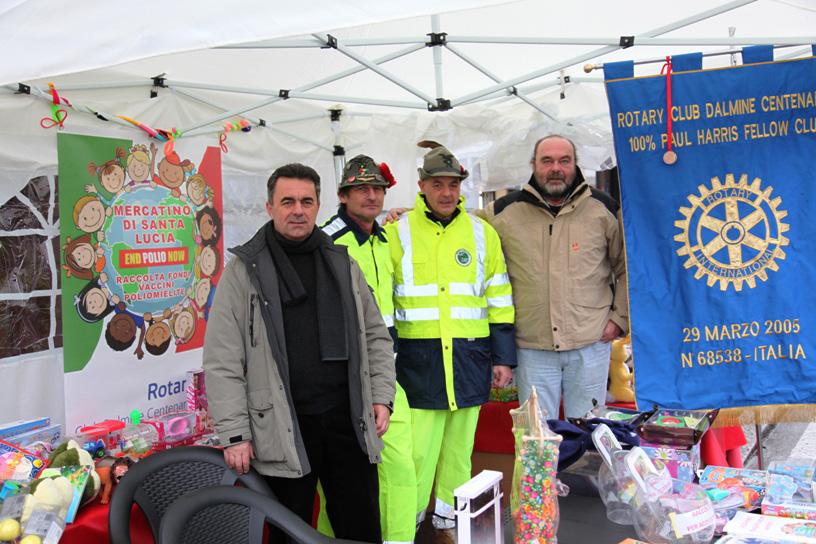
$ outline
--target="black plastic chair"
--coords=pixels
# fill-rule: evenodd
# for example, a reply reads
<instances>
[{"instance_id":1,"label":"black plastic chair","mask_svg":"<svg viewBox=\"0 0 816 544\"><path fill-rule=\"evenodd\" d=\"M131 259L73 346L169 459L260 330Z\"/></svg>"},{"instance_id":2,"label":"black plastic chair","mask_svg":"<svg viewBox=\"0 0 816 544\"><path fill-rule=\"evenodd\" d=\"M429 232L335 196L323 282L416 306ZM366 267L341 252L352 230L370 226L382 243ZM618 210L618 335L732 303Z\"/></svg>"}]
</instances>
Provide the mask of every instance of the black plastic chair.
<instances>
[{"instance_id":1,"label":"black plastic chair","mask_svg":"<svg viewBox=\"0 0 816 544\"><path fill-rule=\"evenodd\" d=\"M134 502L142 509L148 521L155 541L159 542L159 534L162 518L170 507L179 497L197 489L215 486L233 486L237 483L269 497L275 497L262 476L252 469L246 474L237 474L225 464L223 451L214 448L199 446L175 448L154 454L131 466L116 488L111 499L108 519L111 544L130 544L130 525L131 509ZM232 520L229 512L224 512L223 525L242 524L245 520ZM258 516L252 521L262 532L264 521L263 516Z\"/></svg>"},{"instance_id":2,"label":"black plastic chair","mask_svg":"<svg viewBox=\"0 0 816 544\"><path fill-rule=\"evenodd\" d=\"M159 544L193 544L262 543L263 531L257 532L251 527L241 527L233 523L228 527L224 516L225 509L230 508L231 515L245 519L254 519L257 515L283 530L293 541L305 544L362 544L355 541L334 539L321 534L272 497L248 489L231 486L216 486L193 491L171 505L161 523Z\"/></svg>"}]
</instances>

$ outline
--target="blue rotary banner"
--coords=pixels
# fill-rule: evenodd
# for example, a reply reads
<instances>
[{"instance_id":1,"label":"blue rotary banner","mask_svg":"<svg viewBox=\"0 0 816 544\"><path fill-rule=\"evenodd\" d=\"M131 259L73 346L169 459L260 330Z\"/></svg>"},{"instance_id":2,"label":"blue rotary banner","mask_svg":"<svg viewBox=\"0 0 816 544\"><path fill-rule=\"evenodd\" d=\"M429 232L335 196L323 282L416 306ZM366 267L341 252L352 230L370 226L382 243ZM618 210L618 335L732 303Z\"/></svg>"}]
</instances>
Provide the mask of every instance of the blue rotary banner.
<instances>
[{"instance_id":1,"label":"blue rotary banner","mask_svg":"<svg viewBox=\"0 0 816 544\"><path fill-rule=\"evenodd\" d=\"M693 69L694 61L681 63L686 71L650 77L631 78L631 64L619 63L608 71L606 84L620 175L629 281L636 396L639 407L702 408L735 408L765 405L816 404L816 57L783 62L766 62L713 70ZM741 412L755 414L757 422L782 418L779 408ZM675 163L667 156L669 110Z\"/></svg>"}]
</instances>

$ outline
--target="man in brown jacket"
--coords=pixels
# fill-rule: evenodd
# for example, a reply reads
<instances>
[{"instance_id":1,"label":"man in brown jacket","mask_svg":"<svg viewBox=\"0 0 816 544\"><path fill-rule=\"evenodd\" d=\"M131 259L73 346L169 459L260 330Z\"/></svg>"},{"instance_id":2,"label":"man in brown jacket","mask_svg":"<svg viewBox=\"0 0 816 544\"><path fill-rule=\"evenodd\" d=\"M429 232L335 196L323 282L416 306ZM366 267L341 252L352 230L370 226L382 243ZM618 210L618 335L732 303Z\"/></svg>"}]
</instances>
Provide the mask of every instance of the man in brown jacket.
<instances>
[{"instance_id":1,"label":"man in brown jacket","mask_svg":"<svg viewBox=\"0 0 816 544\"><path fill-rule=\"evenodd\" d=\"M515 374L522 403L529 397L531 386L536 386L541 407L551 419L558 417L562 390L564 397L564 409L566 417L582 417L596 403L603 404L605 400L611 341L628 330L628 298L621 217L618 204L606 194L587 185L577 164L574 143L560 136L554 135L540 139L534 147L531 178L526 186L495 201L484 212L484 216L500 235L512 286L516 311L516 341L518 349L518 365Z\"/></svg>"},{"instance_id":2,"label":"man in brown jacket","mask_svg":"<svg viewBox=\"0 0 816 544\"><path fill-rule=\"evenodd\" d=\"M377 467L383 445L380 437L387 429L395 391L395 375L392 340L363 274L344 248L336 245L315 224L319 202L320 177L313 169L296 163L278 168L269 179L267 209L271 219L250 241L230 251L236 256L225 267L209 317L203 356L209 406L223 444L226 463L238 472L246 472L250 465L264 475L279 501L307 522L311 522L317 478L322 481L329 518L338 538L380 542Z\"/></svg>"}]
</instances>

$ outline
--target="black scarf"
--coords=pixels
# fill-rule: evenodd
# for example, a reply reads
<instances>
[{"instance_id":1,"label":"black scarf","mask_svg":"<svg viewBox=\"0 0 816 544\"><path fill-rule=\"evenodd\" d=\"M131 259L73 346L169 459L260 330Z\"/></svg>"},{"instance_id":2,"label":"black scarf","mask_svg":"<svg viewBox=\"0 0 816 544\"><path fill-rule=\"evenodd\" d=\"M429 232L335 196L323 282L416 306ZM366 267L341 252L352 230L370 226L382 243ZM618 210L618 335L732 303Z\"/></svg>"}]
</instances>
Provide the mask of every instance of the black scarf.
<instances>
[{"instance_id":1,"label":"black scarf","mask_svg":"<svg viewBox=\"0 0 816 544\"><path fill-rule=\"evenodd\" d=\"M307 297L306 291L289 258L286 253L313 253L316 273L316 286L317 320L321 359L325 362L334 361L347 361L349 357L347 332L344 309L339 292L339 283L336 275L325 252L329 250L330 239L319 229L315 228L308 238L300 242L289 241L277 233L271 220L266 226L266 241L277 270L281 304L285 307L303 303Z\"/></svg>"}]
</instances>

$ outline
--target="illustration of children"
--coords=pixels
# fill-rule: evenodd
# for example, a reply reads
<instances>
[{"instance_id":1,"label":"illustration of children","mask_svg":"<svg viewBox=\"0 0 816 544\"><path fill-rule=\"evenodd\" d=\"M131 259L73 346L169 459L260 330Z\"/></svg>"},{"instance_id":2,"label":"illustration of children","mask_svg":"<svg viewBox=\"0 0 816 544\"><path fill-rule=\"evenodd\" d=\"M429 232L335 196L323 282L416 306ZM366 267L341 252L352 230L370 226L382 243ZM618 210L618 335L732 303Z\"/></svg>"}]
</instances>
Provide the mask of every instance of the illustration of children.
<instances>
[{"instance_id":1,"label":"illustration of children","mask_svg":"<svg viewBox=\"0 0 816 544\"><path fill-rule=\"evenodd\" d=\"M209 309L210 309L214 297L215 289L211 279L206 277L199 280L196 284L194 289L189 294L193 308L201 315L202 315L205 321L208 320Z\"/></svg>"},{"instance_id":2,"label":"illustration of children","mask_svg":"<svg viewBox=\"0 0 816 544\"><path fill-rule=\"evenodd\" d=\"M104 195L99 195L100 199L105 200L108 205L113 201L120 196L124 189L125 179L125 171L123 167L122 162L125 156L125 151L121 147L117 147L115 153L116 158L110 160L98 166L93 162L89 162L87 166L89 174L97 176L101 186L111 195L108 199ZM85 185L86 192L98 194L98 190L96 186L92 184Z\"/></svg>"},{"instance_id":3,"label":"illustration of children","mask_svg":"<svg viewBox=\"0 0 816 544\"><path fill-rule=\"evenodd\" d=\"M196 238L196 242L201 245L209 245L213 246L217 245L221 234L222 226L220 217L214 208L206 206L198 211L196 215L196 223L198 234Z\"/></svg>"},{"instance_id":4,"label":"illustration of children","mask_svg":"<svg viewBox=\"0 0 816 544\"><path fill-rule=\"evenodd\" d=\"M155 317L149 312L144 314L144 321L150 323L145 333L144 344L145 349L154 356L159 356L165 353L170 344L172 334L169 326L166 322L172 315L171 310L165 309L161 316Z\"/></svg>"},{"instance_id":5,"label":"illustration of children","mask_svg":"<svg viewBox=\"0 0 816 544\"><path fill-rule=\"evenodd\" d=\"M104 251L100 244L93 245L90 234L84 234L74 239L66 237L66 243L63 247L64 255L63 262L64 260L63 268L66 272L66 277L75 277L84 280L92 280L94 273L100 273L104 268L106 260L104 256Z\"/></svg>"},{"instance_id":6,"label":"illustration of children","mask_svg":"<svg viewBox=\"0 0 816 544\"><path fill-rule=\"evenodd\" d=\"M195 310L191 307L186 307L178 307L177 311L173 315L170 321L170 325L177 345L188 343L195 332L197 317Z\"/></svg>"},{"instance_id":7,"label":"illustration of children","mask_svg":"<svg viewBox=\"0 0 816 544\"><path fill-rule=\"evenodd\" d=\"M187 159L181 161L179 155L174 151L172 151L159 162L158 169L158 175L154 177L154 182L171 189L171 194L176 197L181 197L181 192L179 188L185 181L185 176L191 172L195 167L193 163Z\"/></svg>"},{"instance_id":8,"label":"illustration of children","mask_svg":"<svg viewBox=\"0 0 816 544\"><path fill-rule=\"evenodd\" d=\"M199 172L190 176L187 181L187 195L191 203L198 207L205 205L212 207L213 204L211 191L206 182L205 178Z\"/></svg>"},{"instance_id":9,"label":"illustration of children","mask_svg":"<svg viewBox=\"0 0 816 544\"><path fill-rule=\"evenodd\" d=\"M208 245L202 248L196 258L197 270L197 277L213 277L218 273L221 263L219 253L215 247Z\"/></svg>"},{"instance_id":10,"label":"illustration of children","mask_svg":"<svg viewBox=\"0 0 816 544\"><path fill-rule=\"evenodd\" d=\"M153 184L152 180L155 164L155 158L157 150L155 143L151 142L149 152L145 145L141 144L137 144L130 148L126 163L127 173L131 180L125 187L125 191L131 191L134 187L145 184Z\"/></svg>"},{"instance_id":11,"label":"illustration of children","mask_svg":"<svg viewBox=\"0 0 816 544\"><path fill-rule=\"evenodd\" d=\"M138 359L142 359L144 355L142 347L145 336L144 318L128 311L124 303L120 301L114 308L115 315L108 323L106 328L105 337L110 348L116 351L123 351L131 346L135 340L137 329L140 331L140 338L134 353Z\"/></svg>"},{"instance_id":12,"label":"illustration of children","mask_svg":"<svg viewBox=\"0 0 816 544\"><path fill-rule=\"evenodd\" d=\"M104 241L104 234L102 228L105 222L106 218L112 214L112 209L105 206L99 198L95 196L86 195L79 198L74 205L73 214L73 220L77 227L84 232L89 234L96 233L97 241Z\"/></svg>"},{"instance_id":13,"label":"illustration of children","mask_svg":"<svg viewBox=\"0 0 816 544\"><path fill-rule=\"evenodd\" d=\"M116 295L111 296L111 294L107 287L107 275L103 272L96 278L90 281L74 298L74 304L81 319L88 323L93 323L102 319L112 312L119 299Z\"/></svg>"}]
</instances>

